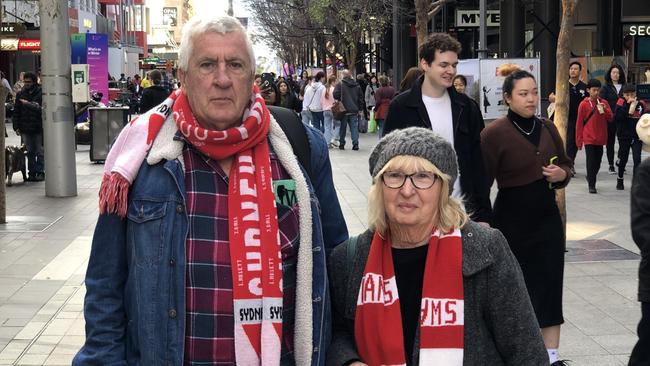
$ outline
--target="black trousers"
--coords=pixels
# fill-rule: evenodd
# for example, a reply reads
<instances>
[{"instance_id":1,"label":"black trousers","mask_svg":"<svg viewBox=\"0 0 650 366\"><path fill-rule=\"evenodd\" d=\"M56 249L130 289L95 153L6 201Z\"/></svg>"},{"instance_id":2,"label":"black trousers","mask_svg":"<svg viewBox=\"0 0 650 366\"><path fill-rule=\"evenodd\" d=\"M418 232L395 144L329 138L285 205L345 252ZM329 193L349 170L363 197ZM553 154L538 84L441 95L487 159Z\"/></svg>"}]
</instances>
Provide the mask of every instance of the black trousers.
<instances>
[{"instance_id":1,"label":"black trousers","mask_svg":"<svg viewBox=\"0 0 650 366\"><path fill-rule=\"evenodd\" d=\"M597 145L585 145L586 161L587 175L587 179L589 187L595 187L597 175L600 169L603 153L603 146Z\"/></svg>"},{"instance_id":2,"label":"black trousers","mask_svg":"<svg viewBox=\"0 0 650 366\"><path fill-rule=\"evenodd\" d=\"M632 351L629 361L628 366L650 366L650 302L642 302L641 305L642 316L637 328L637 333L639 338L635 346Z\"/></svg>"},{"instance_id":3,"label":"black trousers","mask_svg":"<svg viewBox=\"0 0 650 366\"><path fill-rule=\"evenodd\" d=\"M643 144L641 140L637 139L619 139L618 164L618 178L622 179L628 159L629 155L630 149L632 150L633 162L633 175L635 175L637 168L641 161L641 152Z\"/></svg>"},{"instance_id":4,"label":"black trousers","mask_svg":"<svg viewBox=\"0 0 650 366\"><path fill-rule=\"evenodd\" d=\"M612 166L614 165L615 148L616 132L616 123L607 123L608 129L607 152L607 157L609 165Z\"/></svg>"},{"instance_id":5,"label":"black trousers","mask_svg":"<svg viewBox=\"0 0 650 366\"><path fill-rule=\"evenodd\" d=\"M566 148L566 152L569 158L574 162L578 150L576 145L575 138L576 130L575 121L568 121L567 128Z\"/></svg>"}]
</instances>

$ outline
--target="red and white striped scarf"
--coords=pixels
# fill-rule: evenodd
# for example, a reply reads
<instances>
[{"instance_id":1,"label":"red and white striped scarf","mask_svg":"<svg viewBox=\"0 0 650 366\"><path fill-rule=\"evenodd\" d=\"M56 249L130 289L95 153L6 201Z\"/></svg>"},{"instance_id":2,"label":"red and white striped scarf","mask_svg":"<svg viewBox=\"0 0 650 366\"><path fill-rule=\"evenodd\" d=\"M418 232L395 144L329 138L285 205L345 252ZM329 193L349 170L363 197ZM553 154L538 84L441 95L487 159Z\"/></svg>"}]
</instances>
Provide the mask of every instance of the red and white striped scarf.
<instances>
[{"instance_id":1,"label":"red and white striped scarf","mask_svg":"<svg viewBox=\"0 0 650 366\"><path fill-rule=\"evenodd\" d=\"M464 302L462 268L462 247L460 230L456 229L446 234L435 231L430 239L425 266L420 315L419 365L430 365L461 366L463 362L464 332ZM406 351L410 354L412 350L404 350L404 345L399 298L394 271L390 239L384 239L376 232L372 241L357 300L355 324L355 337L357 349L363 362L371 366L388 365L406 365Z\"/></svg>"},{"instance_id":2,"label":"red and white striped scarf","mask_svg":"<svg viewBox=\"0 0 650 366\"><path fill-rule=\"evenodd\" d=\"M229 176L228 206L229 224L229 236L233 285L235 350L237 365L279 365L281 353L283 297L282 290L282 268L278 222L273 191L269 147L267 137L270 125L270 114L257 88L254 88L250 106L245 112L242 124L222 131L207 130L201 127L195 119L185 94L179 91L174 93L162 104L131 122L119 136L109 155L100 193L100 212L126 215L128 189L167 116L172 113L178 128L188 141L200 151L215 160L235 157Z\"/></svg>"}]
</instances>

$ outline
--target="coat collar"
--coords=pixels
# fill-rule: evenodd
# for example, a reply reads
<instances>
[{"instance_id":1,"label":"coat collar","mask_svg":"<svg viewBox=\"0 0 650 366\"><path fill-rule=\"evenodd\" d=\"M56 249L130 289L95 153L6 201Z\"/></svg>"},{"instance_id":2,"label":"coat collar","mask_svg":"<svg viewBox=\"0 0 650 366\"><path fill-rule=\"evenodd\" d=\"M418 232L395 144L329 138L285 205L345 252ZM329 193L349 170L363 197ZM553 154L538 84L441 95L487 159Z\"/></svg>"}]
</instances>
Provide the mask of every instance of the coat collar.
<instances>
[{"instance_id":1,"label":"coat collar","mask_svg":"<svg viewBox=\"0 0 650 366\"><path fill-rule=\"evenodd\" d=\"M422 86L425 76L421 75L416 81L412 88L405 92L405 104L409 107L417 109L418 114L428 127L432 126L431 120L428 114L422 98ZM458 131L460 116L468 101L458 93L453 86L446 89L450 98L452 106L452 117L454 134Z\"/></svg>"}]
</instances>

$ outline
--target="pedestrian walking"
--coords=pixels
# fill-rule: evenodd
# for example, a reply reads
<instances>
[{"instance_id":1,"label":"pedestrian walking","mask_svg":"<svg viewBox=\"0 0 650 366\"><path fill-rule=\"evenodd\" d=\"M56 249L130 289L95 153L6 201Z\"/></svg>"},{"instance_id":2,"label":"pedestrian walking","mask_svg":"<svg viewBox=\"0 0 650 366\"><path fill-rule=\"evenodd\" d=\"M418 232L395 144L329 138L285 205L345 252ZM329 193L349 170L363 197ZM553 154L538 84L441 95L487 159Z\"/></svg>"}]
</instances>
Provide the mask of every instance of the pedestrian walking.
<instances>
[{"instance_id":1,"label":"pedestrian walking","mask_svg":"<svg viewBox=\"0 0 650 366\"><path fill-rule=\"evenodd\" d=\"M365 97L364 101L368 116L373 112L376 103L375 98L375 94L377 90L378 90L380 86L378 82L377 76L372 75L365 89ZM369 116L367 120L370 120Z\"/></svg>"},{"instance_id":2,"label":"pedestrian walking","mask_svg":"<svg viewBox=\"0 0 650 366\"><path fill-rule=\"evenodd\" d=\"M321 102L324 118L324 136L329 148L332 148L338 146L338 142L334 136L338 136L334 132L336 127L340 132L340 121L334 119L332 107L335 102L333 94L337 81L336 75L330 75L327 79L324 92L322 93Z\"/></svg>"},{"instance_id":3,"label":"pedestrian walking","mask_svg":"<svg viewBox=\"0 0 650 366\"><path fill-rule=\"evenodd\" d=\"M313 83L307 87L305 89L303 104L303 110L307 109L310 113L312 126L322 132L324 132L324 128L323 125L324 121L323 108L321 104L321 99L324 92L325 88L322 82L325 76L325 72L319 71L314 77Z\"/></svg>"},{"instance_id":4,"label":"pedestrian walking","mask_svg":"<svg viewBox=\"0 0 650 366\"><path fill-rule=\"evenodd\" d=\"M453 145L459 160L460 178L454 182L453 197L460 199L464 197L462 203L474 221L489 223L491 219L491 208L488 188L486 184L480 137L480 133L484 126L484 122L478 106L467 95L459 93L452 87L461 47L458 41L446 33L434 33L419 47L419 66L424 72L410 89L396 96L390 104L384 123L383 136L394 130L412 126L430 128Z\"/></svg>"},{"instance_id":5,"label":"pedestrian walking","mask_svg":"<svg viewBox=\"0 0 650 366\"><path fill-rule=\"evenodd\" d=\"M288 82L283 80L279 80L277 84L277 88L279 93L279 103L278 105L285 108L290 109L298 113L300 112L299 104L296 97L291 88Z\"/></svg>"},{"instance_id":6,"label":"pedestrian walking","mask_svg":"<svg viewBox=\"0 0 650 366\"><path fill-rule=\"evenodd\" d=\"M624 190L624 176L625 170L631 149L633 160L633 176L636 175L637 168L641 161L641 152L643 144L636 131L636 126L641 116L648 111L645 101L637 99L636 94L636 86L633 84L627 84L621 88L622 97L617 100L615 117L619 147L617 160L616 164L618 169L617 174L617 190Z\"/></svg>"},{"instance_id":7,"label":"pedestrian walking","mask_svg":"<svg viewBox=\"0 0 650 366\"><path fill-rule=\"evenodd\" d=\"M100 213L93 239L85 282L87 290L85 299L86 341L71 363L75 366L88 365L296 365L323 366L330 336L331 315L325 257L333 248L347 239L347 232L332 180L329 158L322 135L308 126L304 131L312 174L304 173L280 124L270 114L261 96L254 86L255 56L245 28L233 17L209 14L189 19L182 28L178 73L183 86L157 107L124 127L107 158L100 193Z\"/></svg>"},{"instance_id":8,"label":"pedestrian walking","mask_svg":"<svg viewBox=\"0 0 650 366\"><path fill-rule=\"evenodd\" d=\"M595 79L590 79L587 85L589 96L582 101L579 106L577 116L577 121L574 128L575 132L575 145L579 151L585 146L588 189L591 194L597 193L596 185L597 175L600 169L603 153L603 148L607 143L608 125L613 122L613 114L606 100L598 97L600 92L601 84L599 80Z\"/></svg>"},{"instance_id":9,"label":"pedestrian walking","mask_svg":"<svg viewBox=\"0 0 650 366\"><path fill-rule=\"evenodd\" d=\"M567 126L566 149L567 154L574 164L578 149L576 145L576 121L578 121L578 109L583 100L588 96L587 85L580 79L580 75L582 68L582 64L577 61L570 62L568 86L569 94L569 108ZM551 93L548 98L550 103L555 103L555 94ZM575 175L575 171L573 170L571 175Z\"/></svg>"},{"instance_id":10,"label":"pedestrian walking","mask_svg":"<svg viewBox=\"0 0 650 366\"><path fill-rule=\"evenodd\" d=\"M458 175L457 159L452 145L429 129L412 127L393 132L382 139L369 156L369 170L373 182L368 194L369 216L369 230L334 249L329 263L333 309L333 337L327 360L329 366L354 365L510 365L547 366L548 361L541 336L520 270L503 236L498 231L470 221L459 202L450 196Z\"/></svg>"},{"instance_id":11,"label":"pedestrian walking","mask_svg":"<svg viewBox=\"0 0 650 366\"><path fill-rule=\"evenodd\" d=\"M618 100L622 95L621 88L626 82L625 74L621 66L615 64L610 67L605 75L605 85L601 88L600 97L607 101L613 113L616 113L616 104ZM608 142L606 148L607 157L609 165L608 173L612 175L616 174L616 170L614 166L616 131L617 133L617 125L613 124L608 126Z\"/></svg>"},{"instance_id":12,"label":"pedestrian walking","mask_svg":"<svg viewBox=\"0 0 650 366\"><path fill-rule=\"evenodd\" d=\"M42 115L42 91L40 86L37 82L37 77L34 73L26 72L23 77L23 89L17 93L14 108L14 113L12 117L13 124L13 128L17 134L21 136L23 142L27 148L28 176L27 181L34 182L45 180L44 165L43 130Z\"/></svg>"},{"instance_id":13,"label":"pedestrian walking","mask_svg":"<svg viewBox=\"0 0 650 366\"><path fill-rule=\"evenodd\" d=\"M340 83L336 85L333 95L335 99L341 101L346 109L346 113L341 122L339 141L339 149L344 151L346 142L346 130L349 125L352 142L352 150L359 150L359 113L362 112L364 95L358 82L353 79L349 71L344 69L340 71L342 79Z\"/></svg>"},{"instance_id":14,"label":"pedestrian walking","mask_svg":"<svg viewBox=\"0 0 650 366\"><path fill-rule=\"evenodd\" d=\"M395 94L395 89L389 84L389 80L387 76L381 75L379 79L380 88L376 91L375 96L375 117L377 124L378 131L378 135L380 139L383 135L383 131L384 121L386 117L389 107L391 101Z\"/></svg>"},{"instance_id":15,"label":"pedestrian walking","mask_svg":"<svg viewBox=\"0 0 650 366\"><path fill-rule=\"evenodd\" d=\"M538 119L535 115L539 102L538 87L532 74L521 69L506 76L503 85L503 98L509 107L507 115L492 122L481 132L481 142L489 187L497 179L498 192L494 205L494 226L503 233L522 270L527 289L544 339L551 365L565 365L558 356L560 325L564 322L562 308L562 294L565 242L562 220L555 199L555 189L566 187L571 177L571 161L566 155L562 141L556 128L550 121Z\"/></svg>"},{"instance_id":16,"label":"pedestrian walking","mask_svg":"<svg viewBox=\"0 0 650 366\"><path fill-rule=\"evenodd\" d=\"M140 100L140 104L139 111L142 114L157 106L161 103L168 97L169 93L162 85L162 76L161 72L157 70L154 70L149 73L149 75L152 85L142 91L142 96Z\"/></svg>"},{"instance_id":17,"label":"pedestrian walking","mask_svg":"<svg viewBox=\"0 0 650 366\"><path fill-rule=\"evenodd\" d=\"M313 78L311 76L307 78L306 82L300 91L299 98L301 105L301 118L303 123L308 125L312 125L312 116L307 104L310 102L304 100L305 93L311 86L313 82Z\"/></svg>"}]
</instances>

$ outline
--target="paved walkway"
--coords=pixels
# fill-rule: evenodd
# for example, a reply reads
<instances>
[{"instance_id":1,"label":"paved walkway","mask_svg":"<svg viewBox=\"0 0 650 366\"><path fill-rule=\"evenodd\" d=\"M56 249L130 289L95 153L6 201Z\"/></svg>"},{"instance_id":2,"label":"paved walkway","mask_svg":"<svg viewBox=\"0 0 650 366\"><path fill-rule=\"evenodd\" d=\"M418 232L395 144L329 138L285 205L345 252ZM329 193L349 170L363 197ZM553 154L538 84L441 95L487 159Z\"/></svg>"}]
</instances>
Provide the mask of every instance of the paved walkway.
<instances>
[{"instance_id":1,"label":"paved walkway","mask_svg":"<svg viewBox=\"0 0 650 366\"><path fill-rule=\"evenodd\" d=\"M0 233L0 365L68 365L84 339L84 323L82 309L84 293L83 280L97 213L97 195L103 166L89 163L87 146L77 152L78 197L56 199L44 197L44 183L20 183L7 188L8 216L43 216L57 221L43 232ZM564 305L566 322L562 329L561 356L573 361L572 365L625 365L635 341L635 327L641 314L636 298L638 259L567 263L565 273ZM599 175L599 195L589 195L584 177L584 153L580 152L577 164L578 175L567 190L568 210L568 240L604 239L637 254L629 229L629 181L625 191L615 191L615 178L603 172ZM361 135L361 151L330 150L335 183L350 232L355 234L365 230L367 192L371 182L367 168L367 158L371 148L377 142L376 135ZM609 248L594 252L601 258L607 256ZM9 138L9 144L18 143L14 136ZM14 182L22 180L16 175Z\"/></svg>"}]
</instances>

